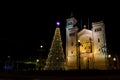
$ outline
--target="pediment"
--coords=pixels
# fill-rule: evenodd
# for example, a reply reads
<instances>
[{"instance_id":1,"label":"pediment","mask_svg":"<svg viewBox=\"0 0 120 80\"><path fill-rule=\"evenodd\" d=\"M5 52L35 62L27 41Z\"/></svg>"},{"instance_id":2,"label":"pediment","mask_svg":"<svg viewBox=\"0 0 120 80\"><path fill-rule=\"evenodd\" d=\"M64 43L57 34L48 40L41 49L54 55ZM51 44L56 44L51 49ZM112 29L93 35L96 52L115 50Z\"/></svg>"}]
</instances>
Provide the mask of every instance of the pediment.
<instances>
[{"instance_id":1,"label":"pediment","mask_svg":"<svg viewBox=\"0 0 120 80\"><path fill-rule=\"evenodd\" d=\"M78 33L79 38L81 36L86 36L84 35L91 36L92 36L92 31L87 29L84 29L79 32Z\"/></svg>"}]
</instances>

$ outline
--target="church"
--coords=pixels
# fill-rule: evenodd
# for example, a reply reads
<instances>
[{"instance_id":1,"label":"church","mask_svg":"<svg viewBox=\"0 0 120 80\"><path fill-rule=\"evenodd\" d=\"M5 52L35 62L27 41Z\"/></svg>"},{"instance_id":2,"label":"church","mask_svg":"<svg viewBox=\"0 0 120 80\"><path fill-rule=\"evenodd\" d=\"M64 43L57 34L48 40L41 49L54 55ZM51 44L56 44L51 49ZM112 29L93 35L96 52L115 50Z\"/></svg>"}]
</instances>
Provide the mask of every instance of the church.
<instances>
[{"instance_id":1,"label":"church","mask_svg":"<svg viewBox=\"0 0 120 80\"><path fill-rule=\"evenodd\" d=\"M91 25L92 26L91 29L87 29L85 24L83 29L79 31L79 29L77 25L76 26L77 22L78 21L74 18L76 17L71 16L70 18L66 19L66 62L67 70L78 70L78 69L82 70L91 69L102 70L106 70L107 68L107 53L106 44L105 29L105 25L103 21L96 22L92 22Z\"/></svg>"}]
</instances>

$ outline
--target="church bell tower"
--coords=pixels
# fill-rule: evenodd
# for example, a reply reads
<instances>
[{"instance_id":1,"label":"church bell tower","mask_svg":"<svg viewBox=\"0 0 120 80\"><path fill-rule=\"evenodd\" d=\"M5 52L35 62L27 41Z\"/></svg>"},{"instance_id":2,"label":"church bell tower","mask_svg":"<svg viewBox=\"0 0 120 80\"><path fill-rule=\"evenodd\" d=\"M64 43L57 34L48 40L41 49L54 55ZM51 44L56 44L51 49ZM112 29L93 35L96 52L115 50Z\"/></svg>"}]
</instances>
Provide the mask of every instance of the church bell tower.
<instances>
[{"instance_id":1,"label":"church bell tower","mask_svg":"<svg viewBox=\"0 0 120 80\"><path fill-rule=\"evenodd\" d=\"M107 68L106 58L107 56L106 42L105 33L105 26L103 22L104 21L99 21L101 22L96 22L92 23L92 27L93 37L93 42L94 42L93 46L94 60L94 67L95 69L106 70Z\"/></svg>"},{"instance_id":2,"label":"church bell tower","mask_svg":"<svg viewBox=\"0 0 120 80\"><path fill-rule=\"evenodd\" d=\"M77 37L78 27L76 26L77 20L72 16L66 20L67 24L66 25L66 61L67 69L70 70L74 70L78 68L77 65L77 46L76 48Z\"/></svg>"}]
</instances>

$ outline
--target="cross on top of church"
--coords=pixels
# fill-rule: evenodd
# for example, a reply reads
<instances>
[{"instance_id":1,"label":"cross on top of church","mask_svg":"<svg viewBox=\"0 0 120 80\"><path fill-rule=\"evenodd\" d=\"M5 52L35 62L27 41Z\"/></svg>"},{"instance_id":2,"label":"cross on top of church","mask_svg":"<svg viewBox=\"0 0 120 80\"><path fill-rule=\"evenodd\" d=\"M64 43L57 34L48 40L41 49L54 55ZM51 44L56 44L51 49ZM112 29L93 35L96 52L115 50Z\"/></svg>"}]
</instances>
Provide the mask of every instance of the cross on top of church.
<instances>
[{"instance_id":1,"label":"cross on top of church","mask_svg":"<svg viewBox=\"0 0 120 80\"><path fill-rule=\"evenodd\" d=\"M86 25L84 25L84 29L86 29Z\"/></svg>"}]
</instances>

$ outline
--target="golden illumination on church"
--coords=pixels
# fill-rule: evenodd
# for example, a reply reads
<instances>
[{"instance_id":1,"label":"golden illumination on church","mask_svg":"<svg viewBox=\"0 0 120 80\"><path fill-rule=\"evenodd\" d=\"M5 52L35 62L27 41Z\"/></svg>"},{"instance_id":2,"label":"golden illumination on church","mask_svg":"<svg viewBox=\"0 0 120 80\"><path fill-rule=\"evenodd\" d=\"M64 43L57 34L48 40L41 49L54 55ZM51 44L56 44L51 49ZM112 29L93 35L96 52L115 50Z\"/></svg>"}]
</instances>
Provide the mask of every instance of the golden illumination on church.
<instances>
[{"instance_id":1,"label":"golden illumination on church","mask_svg":"<svg viewBox=\"0 0 120 80\"><path fill-rule=\"evenodd\" d=\"M78 32L79 28L76 25L76 23L74 23L74 20L77 20L73 17L72 17L68 19L67 18L66 34L66 60L67 64L70 64L67 66L68 70L72 69L98 69L103 70L107 69L106 66L106 56L107 54L106 47L105 43L106 45L105 32L105 26L103 22L103 21L96 22L92 22L92 27L91 29L87 29L85 25L84 25L85 27L79 31ZM79 67L80 65L80 68Z\"/></svg>"}]
</instances>

